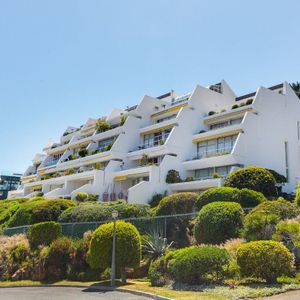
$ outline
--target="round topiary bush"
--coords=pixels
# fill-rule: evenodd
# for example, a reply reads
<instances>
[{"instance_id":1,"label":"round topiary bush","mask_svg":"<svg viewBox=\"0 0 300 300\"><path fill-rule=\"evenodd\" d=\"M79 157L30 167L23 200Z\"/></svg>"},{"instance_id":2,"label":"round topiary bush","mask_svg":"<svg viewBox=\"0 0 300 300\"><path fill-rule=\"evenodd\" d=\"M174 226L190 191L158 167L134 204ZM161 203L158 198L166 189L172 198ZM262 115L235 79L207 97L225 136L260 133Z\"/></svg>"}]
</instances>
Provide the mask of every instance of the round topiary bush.
<instances>
[{"instance_id":1,"label":"round topiary bush","mask_svg":"<svg viewBox=\"0 0 300 300\"><path fill-rule=\"evenodd\" d=\"M179 283L195 284L199 284L207 281L207 276L214 280L220 280L223 276L224 272L224 268L228 265L229 261L229 255L226 250L217 247L211 246L205 246L197 247L193 246L191 247L185 248L178 250L174 254L174 259L169 262L170 267L170 271L175 281Z\"/></svg>"},{"instance_id":2,"label":"round topiary bush","mask_svg":"<svg viewBox=\"0 0 300 300\"><path fill-rule=\"evenodd\" d=\"M166 183L170 184L174 183L178 183L182 181L182 180L178 171L176 170L169 170L166 177Z\"/></svg>"},{"instance_id":3,"label":"round topiary bush","mask_svg":"<svg viewBox=\"0 0 300 300\"><path fill-rule=\"evenodd\" d=\"M122 277L122 281L125 281L125 268L128 267L134 268L138 267L141 259L141 237L136 227L129 223L122 221L116 221L116 270L120 272ZM99 226L93 234L87 258L89 265L93 268L100 268L104 269L111 266L112 241L113 237L113 222Z\"/></svg>"},{"instance_id":4,"label":"round topiary bush","mask_svg":"<svg viewBox=\"0 0 300 300\"><path fill-rule=\"evenodd\" d=\"M219 244L231 238L235 238L239 236L243 225L243 219L244 213L241 207L238 203L232 202L214 202L204 206L200 211L195 223L194 232L195 239L199 243L215 244Z\"/></svg>"},{"instance_id":5,"label":"round topiary bush","mask_svg":"<svg viewBox=\"0 0 300 300\"><path fill-rule=\"evenodd\" d=\"M229 187L217 187L215 188L211 188L201 193L198 197L195 204L196 208L199 210L206 204L219 201L224 202L236 202L241 204L241 206L245 208L254 207L263 202L267 200L262 193L251 190L245 188L241 189Z\"/></svg>"},{"instance_id":6,"label":"round topiary bush","mask_svg":"<svg viewBox=\"0 0 300 300\"><path fill-rule=\"evenodd\" d=\"M298 207L285 200L277 200L275 201L266 201L257 206L246 215L244 223L244 237L249 241L271 239L275 231L275 227L277 223L281 220L294 218L300 214L300 211Z\"/></svg>"},{"instance_id":7,"label":"round topiary bush","mask_svg":"<svg viewBox=\"0 0 300 300\"><path fill-rule=\"evenodd\" d=\"M241 245L237 251L237 262L240 268L242 276L246 277L259 278L264 279L269 283L275 283L278 276L287 275L291 274L294 259L293 256L285 246L278 242L272 241L256 241Z\"/></svg>"},{"instance_id":8,"label":"round topiary bush","mask_svg":"<svg viewBox=\"0 0 300 300\"><path fill-rule=\"evenodd\" d=\"M195 204L195 202L198 196L196 193L187 192L183 192L181 193L177 193L164 197L159 203L159 204L156 209L156 215L165 215L182 214L194 212L193 211Z\"/></svg>"},{"instance_id":9,"label":"round topiary bush","mask_svg":"<svg viewBox=\"0 0 300 300\"><path fill-rule=\"evenodd\" d=\"M76 201L81 202L83 202L87 200L89 196L88 193L82 192L78 192L75 197Z\"/></svg>"},{"instance_id":10,"label":"round topiary bush","mask_svg":"<svg viewBox=\"0 0 300 300\"><path fill-rule=\"evenodd\" d=\"M228 176L225 181L224 186L229 187L233 187L241 189L246 188L257 191L263 193L266 197L270 197L277 196L276 182L274 176L266 169L261 167L251 166L236 170L232 172Z\"/></svg>"},{"instance_id":11,"label":"round topiary bush","mask_svg":"<svg viewBox=\"0 0 300 300\"><path fill-rule=\"evenodd\" d=\"M35 224L30 226L27 234L30 244L34 247L36 247L40 245L49 245L55 240L59 238L60 237L62 233L62 229L61 224L51 221L47 222L44 222Z\"/></svg>"}]
</instances>

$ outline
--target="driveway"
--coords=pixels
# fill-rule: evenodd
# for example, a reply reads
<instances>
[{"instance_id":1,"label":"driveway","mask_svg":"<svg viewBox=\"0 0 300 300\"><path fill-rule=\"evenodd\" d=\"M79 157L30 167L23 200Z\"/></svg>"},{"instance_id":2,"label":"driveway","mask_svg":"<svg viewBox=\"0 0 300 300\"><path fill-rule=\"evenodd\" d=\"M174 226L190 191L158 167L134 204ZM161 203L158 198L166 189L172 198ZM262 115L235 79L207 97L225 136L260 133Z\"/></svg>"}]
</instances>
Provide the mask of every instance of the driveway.
<instances>
[{"instance_id":1,"label":"driveway","mask_svg":"<svg viewBox=\"0 0 300 300\"><path fill-rule=\"evenodd\" d=\"M259 299L264 300L299 300L300 298L300 292L299 290L297 291L292 291L280 294L273 296L263 298L259 298Z\"/></svg>"},{"instance_id":2,"label":"driveway","mask_svg":"<svg viewBox=\"0 0 300 300\"><path fill-rule=\"evenodd\" d=\"M104 292L93 289L89 289L70 287L23 287L21 288L0 288L0 299L3 300L53 300L51 299L60 300L112 300L149 300L149 298L133 295L128 293L114 292Z\"/></svg>"}]
</instances>

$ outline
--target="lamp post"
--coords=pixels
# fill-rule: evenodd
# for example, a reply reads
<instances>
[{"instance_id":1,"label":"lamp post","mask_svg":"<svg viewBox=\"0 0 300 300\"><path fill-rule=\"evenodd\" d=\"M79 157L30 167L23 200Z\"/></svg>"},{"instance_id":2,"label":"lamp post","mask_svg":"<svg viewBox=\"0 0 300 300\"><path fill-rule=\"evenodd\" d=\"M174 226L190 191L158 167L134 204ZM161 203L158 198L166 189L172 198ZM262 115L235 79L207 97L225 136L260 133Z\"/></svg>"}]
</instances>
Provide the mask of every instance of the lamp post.
<instances>
[{"instance_id":1,"label":"lamp post","mask_svg":"<svg viewBox=\"0 0 300 300\"><path fill-rule=\"evenodd\" d=\"M111 274L111 287L115 287L115 276L116 270L115 261L115 257L116 239L116 220L118 216L118 212L117 211L113 211L112 213L113 223L114 221L113 232L113 236L112 253L112 257Z\"/></svg>"}]
</instances>

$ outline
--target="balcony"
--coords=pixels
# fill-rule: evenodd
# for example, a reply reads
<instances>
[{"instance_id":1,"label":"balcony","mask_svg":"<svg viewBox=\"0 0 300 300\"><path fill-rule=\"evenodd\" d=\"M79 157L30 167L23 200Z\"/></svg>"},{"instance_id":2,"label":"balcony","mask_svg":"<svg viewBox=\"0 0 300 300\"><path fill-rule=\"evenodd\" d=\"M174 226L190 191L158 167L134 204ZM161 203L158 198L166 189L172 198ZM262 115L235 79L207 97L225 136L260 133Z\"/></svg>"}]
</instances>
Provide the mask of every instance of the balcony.
<instances>
[{"instance_id":1,"label":"balcony","mask_svg":"<svg viewBox=\"0 0 300 300\"><path fill-rule=\"evenodd\" d=\"M233 147L224 147L226 148L214 149L197 155L191 159L184 162L183 163L184 168L187 170L203 169L204 168L214 167L228 165L233 165L238 164L240 163L235 155L232 154Z\"/></svg>"},{"instance_id":2,"label":"balcony","mask_svg":"<svg viewBox=\"0 0 300 300\"><path fill-rule=\"evenodd\" d=\"M224 112L216 113L212 115L204 117L203 120L205 124L210 124L214 123L218 121L226 120L237 116L243 116L246 112L254 110L253 109L253 105L251 104L252 105L247 105L233 109Z\"/></svg>"},{"instance_id":3,"label":"balcony","mask_svg":"<svg viewBox=\"0 0 300 300\"><path fill-rule=\"evenodd\" d=\"M170 153L166 144L166 140L157 140L159 141L152 142L145 144L143 144L134 148L128 153L127 157L131 160L136 160L141 159L143 155L147 155L150 158L158 156L162 156Z\"/></svg>"},{"instance_id":4,"label":"balcony","mask_svg":"<svg viewBox=\"0 0 300 300\"><path fill-rule=\"evenodd\" d=\"M122 126L120 125L121 126L114 127L108 130L98 133L95 130L92 134L79 136L75 138L75 137L69 142L63 145L58 146L52 149L48 149L48 154L52 154L58 152L67 150L69 148L73 147L73 148L82 144L86 144L87 145L91 142L109 138L110 137L119 135L122 131Z\"/></svg>"},{"instance_id":5,"label":"balcony","mask_svg":"<svg viewBox=\"0 0 300 300\"><path fill-rule=\"evenodd\" d=\"M53 184L51 183L59 184L64 184L66 179L71 180L79 180L86 179L84 180L92 179L97 172L103 172L103 170L99 170L95 169L91 170L88 169L84 171L79 171L71 174L67 174L67 172L57 175L55 175L60 173L56 173L55 172L53 177L49 176L51 175L46 175L40 179L32 182L25 183L25 187L28 188L38 186L45 184Z\"/></svg>"},{"instance_id":6,"label":"balcony","mask_svg":"<svg viewBox=\"0 0 300 300\"><path fill-rule=\"evenodd\" d=\"M228 147L220 148L216 149L212 149L208 151L202 153L198 153L195 157L192 158L192 160L196 160L206 158L218 156L225 155L231 153L231 152L233 148L232 146Z\"/></svg>"},{"instance_id":7,"label":"balcony","mask_svg":"<svg viewBox=\"0 0 300 300\"><path fill-rule=\"evenodd\" d=\"M243 124L241 123L238 124L225 126L220 128L213 129L193 135L193 142L197 142L206 140L211 139L213 139L230 135L234 135L239 133L242 132L243 128Z\"/></svg>"},{"instance_id":8,"label":"balcony","mask_svg":"<svg viewBox=\"0 0 300 300\"><path fill-rule=\"evenodd\" d=\"M157 131L168 129L174 126L178 125L176 115L174 118L160 122L144 127L139 130L139 133L145 135L145 134L149 134L153 133Z\"/></svg>"},{"instance_id":9,"label":"balcony","mask_svg":"<svg viewBox=\"0 0 300 300\"><path fill-rule=\"evenodd\" d=\"M196 179L193 181L176 183L168 185L169 190L173 193L177 192L196 191L206 190L206 189L214 187L219 187L223 186L224 179L222 178L209 178L205 179L204 178L200 179Z\"/></svg>"}]
</instances>

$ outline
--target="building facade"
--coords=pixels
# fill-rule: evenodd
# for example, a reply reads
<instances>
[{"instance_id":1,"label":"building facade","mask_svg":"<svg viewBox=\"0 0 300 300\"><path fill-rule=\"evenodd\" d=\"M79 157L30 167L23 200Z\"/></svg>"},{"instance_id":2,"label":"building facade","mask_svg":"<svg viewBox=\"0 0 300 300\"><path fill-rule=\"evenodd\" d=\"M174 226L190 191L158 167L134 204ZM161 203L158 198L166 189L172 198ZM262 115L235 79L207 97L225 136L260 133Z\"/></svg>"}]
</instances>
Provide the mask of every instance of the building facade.
<instances>
[{"instance_id":1,"label":"building facade","mask_svg":"<svg viewBox=\"0 0 300 300\"><path fill-rule=\"evenodd\" d=\"M17 190L18 187L20 183L20 181L22 174L10 172L0 172L0 200L7 199L9 191Z\"/></svg>"},{"instance_id":2,"label":"building facade","mask_svg":"<svg viewBox=\"0 0 300 300\"><path fill-rule=\"evenodd\" d=\"M178 97L173 91L158 97L144 96L138 105L124 110L116 108L106 117L100 121L90 118L81 128L69 127L62 135L59 143L50 143L43 149L45 154L36 154L31 165L22 176L22 186L18 191L10 193L10 198L22 195L26 197L30 197L41 191L46 199L64 197L74 199L78 192L85 192L99 195L99 199L105 201L117 199L125 199L131 203L147 203L156 193L171 193L183 191L193 191L200 192L208 188L222 186L224 179L231 171L244 166L257 165L272 169L287 177L287 181L282 190L289 193L294 191L299 177L300 101L287 82L269 88L259 87L255 92L241 96L236 95L225 81L208 87L196 86L192 92ZM177 170L184 181L172 184L166 184L166 175L170 169Z\"/></svg>"}]
</instances>

